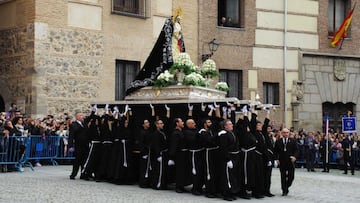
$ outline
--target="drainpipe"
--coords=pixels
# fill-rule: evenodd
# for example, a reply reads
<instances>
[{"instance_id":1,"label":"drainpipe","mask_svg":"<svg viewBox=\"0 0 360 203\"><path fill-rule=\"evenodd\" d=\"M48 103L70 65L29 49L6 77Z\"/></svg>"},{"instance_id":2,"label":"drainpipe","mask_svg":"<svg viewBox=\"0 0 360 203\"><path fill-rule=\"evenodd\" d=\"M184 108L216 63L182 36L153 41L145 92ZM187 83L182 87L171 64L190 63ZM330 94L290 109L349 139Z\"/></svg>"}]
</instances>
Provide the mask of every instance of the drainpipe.
<instances>
[{"instance_id":1,"label":"drainpipe","mask_svg":"<svg viewBox=\"0 0 360 203\"><path fill-rule=\"evenodd\" d=\"M284 32L283 51L283 71L284 93L284 122L286 127L287 121L287 82L287 73L286 75L287 69L287 16L288 4L288 0L284 0Z\"/></svg>"}]
</instances>

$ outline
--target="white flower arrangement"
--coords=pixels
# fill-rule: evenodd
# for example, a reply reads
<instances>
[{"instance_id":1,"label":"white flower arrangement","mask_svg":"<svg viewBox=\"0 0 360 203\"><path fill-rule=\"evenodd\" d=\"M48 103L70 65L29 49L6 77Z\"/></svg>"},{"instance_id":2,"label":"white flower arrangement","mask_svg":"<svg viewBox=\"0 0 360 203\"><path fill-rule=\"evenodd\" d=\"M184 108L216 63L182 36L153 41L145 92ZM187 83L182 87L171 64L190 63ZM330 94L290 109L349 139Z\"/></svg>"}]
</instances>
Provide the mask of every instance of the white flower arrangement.
<instances>
[{"instance_id":1,"label":"white flower arrangement","mask_svg":"<svg viewBox=\"0 0 360 203\"><path fill-rule=\"evenodd\" d=\"M154 83L154 86L161 87L169 86L170 85L175 84L174 75L175 74L172 74L167 70L165 71L158 76Z\"/></svg>"},{"instance_id":2,"label":"white flower arrangement","mask_svg":"<svg viewBox=\"0 0 360 203\"><path fill-rule=\"evenodd\" d=\"M205 79L201 74L193 72L194 73L190 73L190 74L185 76L183 83L186 85L203 86L205 86Z\"/></svg>"},{"instance_id":3,"label":"white flower arrangement","mask_svg":"<svg viewBox=\"0 0 360 203\"><path fill-rule=\"evenodd\" d=\"M220 75L216 68L216 64L214 60L210 59L207 59L207 60L203 62L201 70L201 74L205 77L215 77Z\"/></svg>"},{"instance_id":4,"label":"white flower arrangement","mask_svg":"<svg viewBox=\"0 0 360 203\"><path fill-rule=\"evenodd\" d=\"M227 92L229 91L229 87L227 83L225 82L219 82L215 85L215 89L216 89Z\"/></svg>"},{"instance_id":5,"label":"white flower arrangement","mask_svg":"<svg viewBox=\"0 0 360 203\"><path fill-rule=\"evenodd\" d=\"M180 71L182 70L185 74L189 74L196 71L194 63L192 62L189 54L185 52L183 52L174 57L174 62L170 70L171 73L175 73L176 71Z\"/></svg>"}]
</instances>

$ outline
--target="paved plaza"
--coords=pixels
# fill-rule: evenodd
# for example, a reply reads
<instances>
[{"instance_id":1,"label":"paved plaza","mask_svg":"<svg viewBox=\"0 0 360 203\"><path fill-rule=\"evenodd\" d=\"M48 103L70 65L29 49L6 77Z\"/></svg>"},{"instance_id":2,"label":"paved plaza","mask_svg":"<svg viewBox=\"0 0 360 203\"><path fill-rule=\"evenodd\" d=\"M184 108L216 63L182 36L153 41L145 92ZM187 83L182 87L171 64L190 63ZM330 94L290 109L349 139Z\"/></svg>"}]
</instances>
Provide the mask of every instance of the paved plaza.
<instances>
[{"instance_id":1,"label":"paved plaza","mask_svg":"<svg viewBox=\"0 0 360 203\"><path fill-rule=\"evenodd\" d=\"M151 189L142 189L135 185L118 185L102 182L86 181L78 179L74 180L69 180L69 175L71 171L71 166L66 165L60 166L50 166L36 167L33 172L27 167L23 173L16 172L0 173L0 202L13 202L17 203L24 202L49 202L53 203L62 202L91 203L108 202L119 202L134 203L139 202L143 203L150 202L179 202L183 203L192 202L201 203L210 202L226 202L220 199L209 199L203 196L194 196L189 193L178 194L174 191L155 191ZM289 202L344 202L349 203L356 202L360 202L360 171L356 171L354 176L350 175L345 175L339 170L331 170L329 174L320 172L308 172L304 169L296 169L294 185L290 189L289 196L281 197L280 180L280 174L278 169L274 169L272 179L272 192L277 196L270 198L245 200L239 199L233 202L278 202L282 203Z\"/></svg>"}]
</instances>

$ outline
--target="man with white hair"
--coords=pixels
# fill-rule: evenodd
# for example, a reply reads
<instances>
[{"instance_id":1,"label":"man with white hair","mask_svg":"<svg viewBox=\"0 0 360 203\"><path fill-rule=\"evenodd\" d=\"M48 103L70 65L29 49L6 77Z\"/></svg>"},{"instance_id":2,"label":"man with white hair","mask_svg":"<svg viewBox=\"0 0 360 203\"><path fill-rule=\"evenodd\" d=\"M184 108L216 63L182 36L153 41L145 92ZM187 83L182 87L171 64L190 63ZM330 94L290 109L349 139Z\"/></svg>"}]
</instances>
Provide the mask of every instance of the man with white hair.
<instances>
[{"instance_id":1,"label":"man with white hair","mask_svg":"<svg viewBox=\"0 0 360 203\"><path fill-rule=\"evenodd\" d=\"M298 147L296 142L297 141L292 138L288 137L290 132L288 128L283 128L281 132L282 138L278 139L275 144L275 150L274 148L275 153L276 161L280 169L281 177L282 196L287 196L287 195L289 191L289 187L291 186L294 179L295 165L296 158L298 153Z\"/></svg>"}]
</instances>

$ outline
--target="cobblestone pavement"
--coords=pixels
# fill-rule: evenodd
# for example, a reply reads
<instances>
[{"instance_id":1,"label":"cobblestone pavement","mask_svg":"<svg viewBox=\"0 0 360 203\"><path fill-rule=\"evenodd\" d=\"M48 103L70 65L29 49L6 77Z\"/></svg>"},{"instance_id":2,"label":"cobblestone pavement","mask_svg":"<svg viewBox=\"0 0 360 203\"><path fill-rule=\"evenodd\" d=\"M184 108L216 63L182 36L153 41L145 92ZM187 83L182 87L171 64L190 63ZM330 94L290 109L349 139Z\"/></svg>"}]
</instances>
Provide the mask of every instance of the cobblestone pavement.
<instances>
[{"instance_id":1,"label":"cobblestone pavement","mask_svg":"<svg viewBox=\"0 0 360 203\"><path fill-rule=\"evenodd\" d=\"M34 172L27 167L23 173L16 172L0 173L0 203L17 202L75 202L79 203L84 202L88 203L95 202L124 202L128 203L135 202L180 202L184 203L191 202L195 202L199 203L206 202L225 202L220 199L211 199L201 196L194 196L189 193L179 194L173 191L155 191L151 189L142 189L135 185L129 185L123 186L102 182L86 181L77 179L75 180L70 180L69 175L71 171L71 166L50 166L36 167ZM281 203L290 202L344 202L348 203L360 201L360 171L356 171L354 176L350 175L344 175L341 171L334 169L329 173L315 172L308 172L304 169L296 169L295 180L293 185L290 189L289 197L281 197L280 180L280 173L278 169L274 169L272 179L272 192L277 196L270 198L246 200L239 199L234 202L277 202Z\"/></svg>"}]
</instances>

